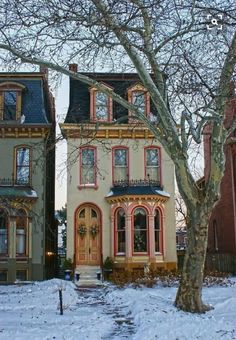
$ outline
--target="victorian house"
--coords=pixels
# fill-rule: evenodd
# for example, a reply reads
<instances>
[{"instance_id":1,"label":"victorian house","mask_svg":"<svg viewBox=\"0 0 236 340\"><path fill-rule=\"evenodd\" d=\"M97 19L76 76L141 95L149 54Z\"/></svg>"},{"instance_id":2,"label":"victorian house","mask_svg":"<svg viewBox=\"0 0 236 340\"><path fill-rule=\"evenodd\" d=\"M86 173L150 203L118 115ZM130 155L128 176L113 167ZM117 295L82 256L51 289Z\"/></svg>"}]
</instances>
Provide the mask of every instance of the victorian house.
<instances>
[{"instance_id":1,"label":"victorian house","mask_svg":"<svg viewBox=\"0 0 236 340\"><path fill-rule=\"evenodd\" d=\"M114 261L115 268L132 270L147 265L169 269L176 268L176 249L174 195L174 167L173 163L161 145L144 125L134 120L126 109L112 100L112 98L92 87L71 78L70 83L70 99L68 112L65 121L60 127L67 139L68 151L67 240L67 258L72 258L76 269L83 265L100 266L107 257L111 257ZM148 93L142 84L137 74L119 73L84 73L100 82L130 102L138 106L141 111L155 123L156 111ZM70 70L77 73L77 64L70 64Z\"/></svg>"},{"instance_id":2,"label":"victorian house","mask_svg":"<svg viewBox=\"0 0 236 340\"><path fill-rule=\"evenodd\" d=\"M41 69L40 72L28 73L0 73L0 157L1 161L0 170L0 282L13 282L17 280L40 280L54 276L56 253L56 233L54 221L54 174L55 166L54 162L55 156L54 148L55 134L55 119L54 100L49 90L46 69Z\"/></svg>"}]
</instances>

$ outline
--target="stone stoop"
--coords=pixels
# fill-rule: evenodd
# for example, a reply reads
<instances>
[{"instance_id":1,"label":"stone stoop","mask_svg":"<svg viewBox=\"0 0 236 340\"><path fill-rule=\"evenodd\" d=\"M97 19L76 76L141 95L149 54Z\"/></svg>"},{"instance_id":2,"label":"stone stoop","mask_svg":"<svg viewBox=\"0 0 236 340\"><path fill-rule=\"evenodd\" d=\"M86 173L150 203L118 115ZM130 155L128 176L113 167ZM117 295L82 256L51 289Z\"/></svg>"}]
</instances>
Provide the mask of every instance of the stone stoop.
<instances>
[{"instance_id":1,"label":"stone stoop","mask_svg":"<svg viewBox=\"0 0 236 340\"><path fill-rule=\"evenodd\" d=\"M102 277L100 281L97 278L97 274L98 272L101 273L101 268L98 266L88 266L82 265L75 268L75 284L79 287L95 287L100 286L104 283L102 283ZM76 274L79 274L79 280L76 280Z\"/></svg>"}]
</instances>

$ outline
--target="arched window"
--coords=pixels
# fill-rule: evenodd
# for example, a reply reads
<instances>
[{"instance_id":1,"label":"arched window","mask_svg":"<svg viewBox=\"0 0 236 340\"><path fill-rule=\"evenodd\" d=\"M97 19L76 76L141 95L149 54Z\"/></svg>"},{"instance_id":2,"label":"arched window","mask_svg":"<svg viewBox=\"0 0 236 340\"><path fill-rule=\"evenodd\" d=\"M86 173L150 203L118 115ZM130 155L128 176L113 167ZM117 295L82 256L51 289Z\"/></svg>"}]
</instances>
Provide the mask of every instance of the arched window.
<instances>
[{"instance_id":1,"label":"arched window","mask_svg":"<svg viewBox=\"0 0 236 340\"><path fill-rule=\"evenodd\" d=\"M148 231L147 214L145 209L143 208L137 208L134 210L133 227L133 249L134 253L146 253L148 250Z\"/></svg>"},{"instance_id":2,"label":"arched window","mask_svg":"<svg viewBox=\"0 0 236 340\"><path fill-rule=\"evenodd\" d=\"M162 252L162 247L161 230L161 217L160 213L158 209L156 209L155 212L154 220L154 224L155 242L155 252Z\"/></svg>"},{"instance_id":3,"label":"arched window","mask_svg":"<svg viewBox=\"0 0 236 340\"><path fill-rule=\"evenodd\" d=\"M125 231L125 212L122 208L118 210L116 214L116 253L119 254L125 254L125 242L126 238Z\"/></svg>"},{"instance_id":4,"label":"arched window","mask_svg":"<svg viewBox=\"0 0 236 340\"><path fill-rule=\"evenodd\" d=\"M21 256L26 255L27 251L27 217L26 213L23 209L19 209L17 213L16 224L16 254L17 256Z\"/></svg>"},{"instance_id":5,"label":"arched window","mask_svg":"<svg viewBox=\"0 0 236 340\"><path fill-rule=\"evenodd\" d=\"M8 252L8 217L7 213L4 209L0 208L0 254L2 255L6 255Z\"/></svg>"}]
</instances>

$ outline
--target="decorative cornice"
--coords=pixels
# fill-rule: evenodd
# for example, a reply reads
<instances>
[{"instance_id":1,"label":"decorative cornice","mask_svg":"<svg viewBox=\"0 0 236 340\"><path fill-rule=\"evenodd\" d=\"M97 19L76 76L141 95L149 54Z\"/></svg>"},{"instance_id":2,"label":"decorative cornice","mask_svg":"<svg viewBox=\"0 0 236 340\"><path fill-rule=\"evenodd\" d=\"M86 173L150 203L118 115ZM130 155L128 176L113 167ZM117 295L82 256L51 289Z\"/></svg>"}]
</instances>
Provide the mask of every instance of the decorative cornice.
<instances>
[{"instance_id":1,"label":"decorative cornice","mask_svg":"<svg viewBox=\"0 0 236 340\"><path fill-rule=\"evenodd\" d=\"M66 138L93 138L116 139L153 139L154 137L152 133L144 125L140 124L119 124L115 125L107 124L90 124L92 123L84 124L86 123L80 124L69 124L65 123L60 125L61 130Z\"/></svg>"},{"instance_id":2,"label":"decorative cornice","mask_svg":"<svg viewBox=\"0 0 236 340\"><path fill-rule=\"evenodd\" d=\"M49 132L51 128L51 124L46 125L42 126L38 125L39 126L33 125L34 126L20 125L13 125L0 123L0 138L33 138L46 137L46 136Z\"/></svg>"},{"instance_id":3,"label":"decorative cornice","mask_svg":"<svg viewBox=\"0 0 236 340\"><path fill-rule=\"evenodd\" d=\"M111 204L117 203L120 202L144 201L152 201L164 203L170 198L159 195L116 195L118 196L106 197L107 202Z\"/></svg>"}]
</instances>

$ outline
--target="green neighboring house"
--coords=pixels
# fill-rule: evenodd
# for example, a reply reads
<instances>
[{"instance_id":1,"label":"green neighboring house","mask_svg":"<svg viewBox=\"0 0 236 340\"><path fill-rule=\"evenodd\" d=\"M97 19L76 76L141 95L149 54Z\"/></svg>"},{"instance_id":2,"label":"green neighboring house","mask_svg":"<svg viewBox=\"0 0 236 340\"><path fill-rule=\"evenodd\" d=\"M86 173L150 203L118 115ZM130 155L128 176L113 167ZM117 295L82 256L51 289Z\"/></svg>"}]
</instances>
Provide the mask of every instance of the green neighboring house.
<instances>
[{"instance_id":1,"label":"green neighboring house","mask_svg":"<svg viewBox=\"0 0 236 340\"><path fill-rule=\"evenodd\" d=\"M43 68L39 72L21 73L0 73L0 201L0 283L13 282L17 280L41 280L55 276L56 266L57 233L54 215L55 144L55 112L54 99L49 89L47 69Z\"/></svg>"}]
</instances>

